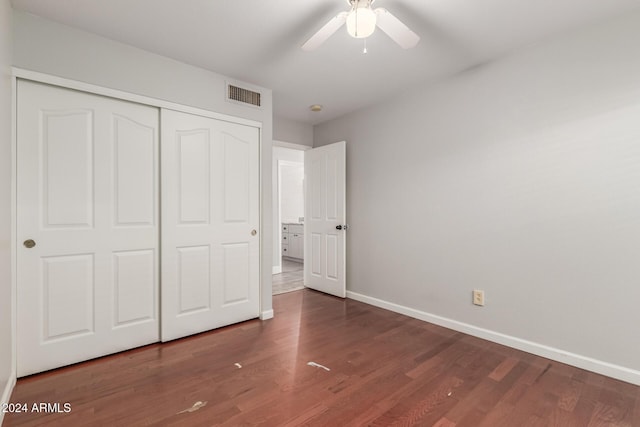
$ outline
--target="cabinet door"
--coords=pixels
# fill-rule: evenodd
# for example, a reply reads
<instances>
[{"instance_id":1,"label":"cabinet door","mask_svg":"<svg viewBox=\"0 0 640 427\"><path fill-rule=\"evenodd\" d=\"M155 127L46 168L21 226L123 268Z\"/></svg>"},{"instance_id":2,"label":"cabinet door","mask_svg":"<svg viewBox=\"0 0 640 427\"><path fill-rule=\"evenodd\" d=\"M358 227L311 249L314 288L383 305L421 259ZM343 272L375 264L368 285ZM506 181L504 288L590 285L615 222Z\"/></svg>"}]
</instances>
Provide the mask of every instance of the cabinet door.
<instances>
[{"instance_id":1,"label":"cabinet door","mask_svg":"<svg viewBox=\"0 0 640 427\"><path fill-rule=\"evenodd\" d=\"M162 233L162 341L169 340L257 317L259 313L259 166L259 128L252 127L169 110L162 110L162 208L163 212Z\"/></svg>"},{"instance_id":2,"label":"cabinet door","mask_svg":"<svg viewBox=\"0 0 640 427\"><path fill-rule=\"evenodd\" d=\"M288 256L293 258L297 257L298 251L299 253L298 241L295 234L293 234L293 233L289 235L289 247Z\"/></svg>"},{"instance_id":3,"label":"cabinet door","mask_svg":"<svg viewBox=\"0 0 640 427\"><path fill-rule=\"evenodd\" d=\"M303 234L304 232L304 226L300 224L291 224L289 227L289 233L299 234Z\"/></svg>"},{"instance_id":4,"label":"cabinet door","mask_svg":"<svg viewBox=\"0 0 640 427\"><path fill-rule=\"evenodd\" d=\"M37 83L19 80L17 90L18 103L17 118L17 238L17 374L23 376L155 342L159 340L158 227L158 109L133 103Z\"/></svg>"},{"instance_id":5,"label":"cabinet door","mask_svg":"<svg viewBox=\"0 0 640 427\"><path fill-rule=\"evenodd\" d=\"M289 256L295 258L303 258L302 254L303 246L303 238L301 234L290 234L289 245Z\"/></svg>"}]
</instances>

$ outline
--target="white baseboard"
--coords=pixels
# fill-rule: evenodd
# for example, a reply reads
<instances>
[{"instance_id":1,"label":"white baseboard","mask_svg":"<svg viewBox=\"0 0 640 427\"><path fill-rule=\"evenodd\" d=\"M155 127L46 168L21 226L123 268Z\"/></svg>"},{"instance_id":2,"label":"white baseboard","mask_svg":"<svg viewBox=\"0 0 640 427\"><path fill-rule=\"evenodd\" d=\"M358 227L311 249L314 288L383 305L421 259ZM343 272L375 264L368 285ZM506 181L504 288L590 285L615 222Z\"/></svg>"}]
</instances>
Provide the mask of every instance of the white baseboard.
<instances>
[{"instance_id":1,"label":"white baseboard","mask_svg":"<svg viewBox=\"0 0 640 427\"><path fill-rule=\"evenodd\" d=\"M11 396L13 390L16 383L16 375L12 372L11 376L7 382L3 391L0 399L0 403L9 403ZM2 425L3 420L4 416L4 412L0 410L0 425Z\"/></svg>"},{"instance_id":2,"label":"white baseboard","mask_svg":"<svg viewBox=\"0 0 640 427\"><path fill-rule=\"evenodd\" d=\"M347 291L347 298L352 299L378 307L441 326L504 345L533 354L617 379L640 386L640 371L613 364L530 341L507 335L422 311L350 291Z\"/></svg>"},{"instance_id":3,"label":"white baseboard","mask_svg":"<svg viewBox=\"0 0 640 427\"><path fill-rule=\"evenodd\" d=\"M278 274L282 273L282 266L273 266L272 269L272 274Z\"/></svg>"},{"instance_id":4,"label":"white baseboard","mask_svg":"<svg viewBox=\"0 0 640 427\"><path fill-rule=\"evenodd\" d=\"M261 320L266 320L270 319L274 317L274 312L272 308L271 310L269 310L261 312L260 317Z\"/></svg>"}]
</instances>

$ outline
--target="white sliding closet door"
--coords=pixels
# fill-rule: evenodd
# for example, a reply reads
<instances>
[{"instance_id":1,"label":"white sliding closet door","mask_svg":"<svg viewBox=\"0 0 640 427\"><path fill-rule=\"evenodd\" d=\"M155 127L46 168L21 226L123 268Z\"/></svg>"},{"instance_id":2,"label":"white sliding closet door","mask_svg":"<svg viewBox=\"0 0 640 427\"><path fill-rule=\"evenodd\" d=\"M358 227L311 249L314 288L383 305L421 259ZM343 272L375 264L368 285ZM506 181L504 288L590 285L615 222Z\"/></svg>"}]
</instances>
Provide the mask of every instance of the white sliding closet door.
<instances>
[{"instance_id":1,"label":"white sliding closet door","mask_svg":"<svg viewBox=\"0 0 640 427\"><path fill-rule=\"evenodd\" d=\"M163 109L162 114L162 295L162 340L166 341L257 317L259 312L259 128Z\"/></svg>"},{"instance_id":2,"label":"white sliding closet door","mask_svg":"<svg viewBox=\"0 0 640 427\"><path fill-rule=\"evenodd\" d=\"M158 341L159 335L158 255L159 250L158 173L158 108L26 81L18 81L17 136L17 361L18 377L27 375Z\"/></svg>"}]
</instances>

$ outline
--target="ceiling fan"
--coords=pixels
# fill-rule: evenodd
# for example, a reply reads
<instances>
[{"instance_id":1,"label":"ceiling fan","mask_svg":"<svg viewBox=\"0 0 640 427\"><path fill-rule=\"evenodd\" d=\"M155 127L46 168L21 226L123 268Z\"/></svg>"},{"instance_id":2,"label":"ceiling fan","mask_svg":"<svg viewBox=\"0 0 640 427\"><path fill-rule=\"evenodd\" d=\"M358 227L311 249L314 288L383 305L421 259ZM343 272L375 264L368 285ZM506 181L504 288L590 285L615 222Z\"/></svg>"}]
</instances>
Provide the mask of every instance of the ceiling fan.
<instances>
[{"instance_id":1,"label":"ceiling fan","mask_svg":"<svg viewBox=\"0 0 640 427\"><path fill-rule=\"evenodd\" d=\"M365 38L370 36L374 31L377 26L402 48L407 49L414 47L421 38L397 18L384 8L377 8L373 11L371 7L375 0L346 0L350 6L350 10L339 13L327 23L301 46L304 51L311 51L317 48L346 23L348 33L355 38Z\"/></svg>"}]
</instances>

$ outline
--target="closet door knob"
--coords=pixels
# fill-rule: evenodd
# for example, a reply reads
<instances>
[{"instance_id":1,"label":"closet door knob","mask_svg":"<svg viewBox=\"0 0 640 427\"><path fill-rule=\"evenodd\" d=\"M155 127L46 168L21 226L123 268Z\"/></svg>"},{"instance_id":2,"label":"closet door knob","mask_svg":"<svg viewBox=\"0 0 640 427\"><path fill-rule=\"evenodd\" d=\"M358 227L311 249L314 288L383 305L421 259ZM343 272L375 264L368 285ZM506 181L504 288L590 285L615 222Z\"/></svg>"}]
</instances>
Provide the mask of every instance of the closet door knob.
<instances>
[{"instance_id":1,"label":"closet door knob","mask_svg":"<svg viewBox=\"0 0 640 427\"><path fill-rule=\"evenodd\" d=\"M251 235L254 236L257 234L257 230L253 229L251 232Z\"/></svg>"},{"instance_id":2,"label":"closet door knob","mask_svg":"<svg viewBox=\"0 0 640 427\"><path fill-rule=\"evenodd\" d=\"M30 239L23 241L23 245L27 248L32 248L36 246L36 242L34 240Z\"/></svg>"}]
</instances>

